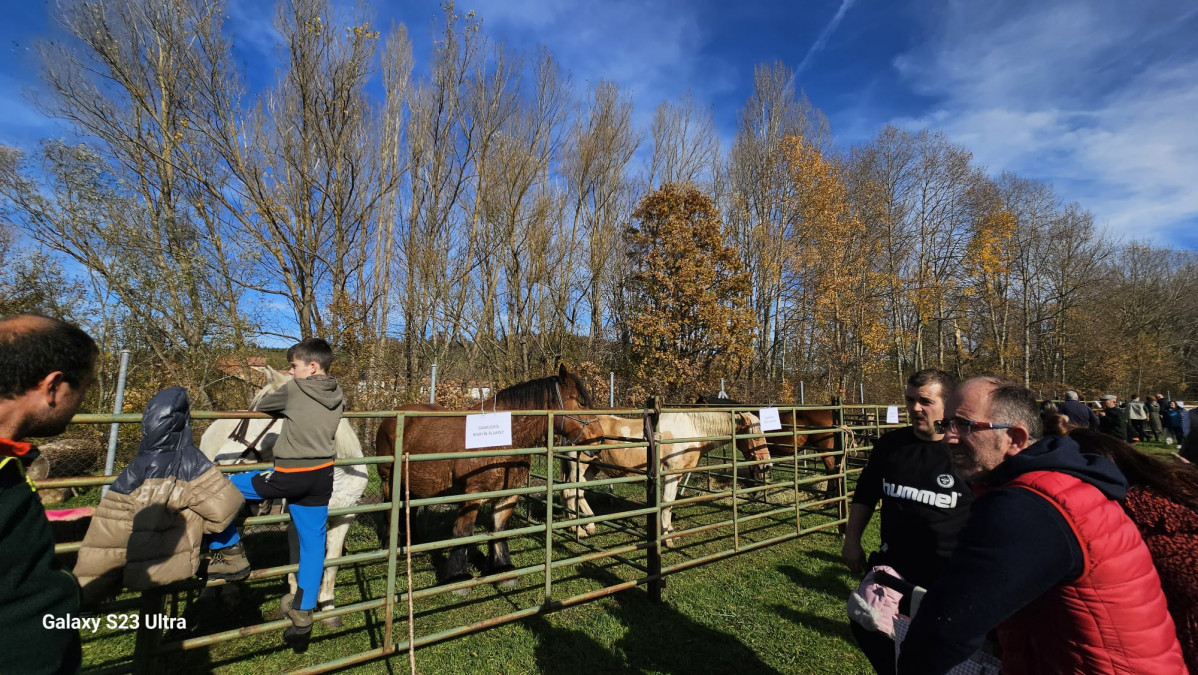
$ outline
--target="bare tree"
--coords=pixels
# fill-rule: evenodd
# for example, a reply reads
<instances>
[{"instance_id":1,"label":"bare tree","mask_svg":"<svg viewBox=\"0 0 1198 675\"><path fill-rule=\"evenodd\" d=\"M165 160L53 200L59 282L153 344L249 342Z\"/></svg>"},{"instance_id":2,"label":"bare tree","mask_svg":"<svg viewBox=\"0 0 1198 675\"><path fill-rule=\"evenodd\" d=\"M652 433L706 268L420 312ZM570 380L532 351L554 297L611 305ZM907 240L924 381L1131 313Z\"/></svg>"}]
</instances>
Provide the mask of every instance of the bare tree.
<instances>
[{"instance_id":1,"label":"bare tree","mask_svg":"<svg viewBox=\"0 0 1198 675\"><path fill-rule=\"evenodd\" d=\"M646 180L649 191L665 183L693 184L703 189L709 188L713 171L718 164L719 154L719 138L710 111L700 106L688 91L676 103L662 102L656 109L651 128L652 147L648 162Z\"/></svg>"},{"instance_id":2,"label":"bare tree","mask_svg":"<svg viewBox=\"0 0 1198 675\"><path fill-rule=\"evenodd\" d=\"M639 144L639 137L632 127L632 101L620 93L616 84L604 81L594 87L586 108L580 111L568 137L561 168L566 185L572 239L579 230L585 233L585 302L589 311L587 352L593 354L597 339L603 337L605 310L604 295L609 284L617 279L615 266L622 259L620 226L626 222L631 211L630 190L626 169Z\"/></svg>"}]
</instances>

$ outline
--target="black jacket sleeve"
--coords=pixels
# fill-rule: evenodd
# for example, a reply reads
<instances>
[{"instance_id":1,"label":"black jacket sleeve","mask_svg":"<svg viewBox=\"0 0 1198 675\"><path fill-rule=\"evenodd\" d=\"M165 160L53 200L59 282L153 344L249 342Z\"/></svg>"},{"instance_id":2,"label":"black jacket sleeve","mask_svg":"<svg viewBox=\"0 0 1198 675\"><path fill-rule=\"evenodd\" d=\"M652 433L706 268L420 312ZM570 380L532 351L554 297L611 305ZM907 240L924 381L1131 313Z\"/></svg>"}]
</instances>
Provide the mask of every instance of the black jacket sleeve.
<instances>
[{"instance_id":1,"label":"black jacket sleeve","mask_svg":"<svg viewBox=\"0 0 1198 675\"><path fill-rule=\"evenodd\" d=\"M1042 497L1022 488L999 488L976 501L946 571L927 593L902 645L898 674L940 674L963 662L981 646L988 632L1054 586L1080 576L1084 563L1080 545L1061 512Z\"/></svg>"}]
</instances>

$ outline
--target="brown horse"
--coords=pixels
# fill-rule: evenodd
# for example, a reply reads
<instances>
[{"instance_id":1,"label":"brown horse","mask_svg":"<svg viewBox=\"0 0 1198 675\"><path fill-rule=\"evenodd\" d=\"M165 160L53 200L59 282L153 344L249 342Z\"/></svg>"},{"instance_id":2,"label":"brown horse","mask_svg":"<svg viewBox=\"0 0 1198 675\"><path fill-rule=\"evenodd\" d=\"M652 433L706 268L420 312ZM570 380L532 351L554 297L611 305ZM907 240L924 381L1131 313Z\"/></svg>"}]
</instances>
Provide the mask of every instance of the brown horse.
<instances>
[{"instance_id":1,"label":"brown horse","mask_svg":"<svg viewBox=\"0 0 1198 675\"><path fill-rule=\"evenodd\" d=\"M530 456L526 454L411 462L409 491L412 498L425 498L513 489L525 486L529 472ZM536 379L501 390L484 404L485 410L584 409L592 407L592 400L583 383L562 365L557 375ZM465 453L465 415L449 417L405 417L403 452L409 455L452 452ZM512 416L512 447L523 448L541 446L547 443L548 425L541 416ZM453 539L473 535L479 509L486 499L461 502L452 533ZM442 579L449 582L470 578L466 546L455 546L450 551ZM488 568L493 573L512 568L506 539L492 539L489 545ZM376 436L376 455L394 456L396 420L390 417L382 422ZM508 496L494 499L492 533L503 532L519 496ZM578 438L588 422L573 416L555 415L554 430L571 441ZM392 501L392 464L378 464L385 500ZM444 407L432 404L402 405L399 410L420 412L447 411Z\"/></svg>"}]
</instances>

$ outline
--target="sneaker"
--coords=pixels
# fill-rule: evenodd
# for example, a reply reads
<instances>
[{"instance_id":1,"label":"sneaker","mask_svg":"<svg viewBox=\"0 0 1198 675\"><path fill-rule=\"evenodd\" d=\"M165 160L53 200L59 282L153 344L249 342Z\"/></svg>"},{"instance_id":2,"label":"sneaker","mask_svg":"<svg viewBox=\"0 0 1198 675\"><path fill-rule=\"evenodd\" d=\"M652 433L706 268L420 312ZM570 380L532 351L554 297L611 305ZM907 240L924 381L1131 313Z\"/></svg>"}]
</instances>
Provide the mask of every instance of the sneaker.
<instances>
[{"instance_id":1,"label":"sneaker","mask_svg":"<svg viewBox=\"0 0 1198 675\"><path fill-rule=\"evenodd\" d=\"M207 573L209 579L220 579L228 581L240 581L246 579L252 571L241 542L227 548L212 550Z\"/></svg>"},{"instance_id":2,"label":"sneaker","mask_svg":"<svg viewBox=\"0 0 1198 675\"><path fill-rule=\"evenodd\" d=\"M293 607L294 595L289 592L280 599L280 610L284 617L291 620L292 625L285 630L283 636L285 643L292 647L294 653L304 653L307 649L313 624L313 610L300 610Z\"/></svg>"}]
</instances>

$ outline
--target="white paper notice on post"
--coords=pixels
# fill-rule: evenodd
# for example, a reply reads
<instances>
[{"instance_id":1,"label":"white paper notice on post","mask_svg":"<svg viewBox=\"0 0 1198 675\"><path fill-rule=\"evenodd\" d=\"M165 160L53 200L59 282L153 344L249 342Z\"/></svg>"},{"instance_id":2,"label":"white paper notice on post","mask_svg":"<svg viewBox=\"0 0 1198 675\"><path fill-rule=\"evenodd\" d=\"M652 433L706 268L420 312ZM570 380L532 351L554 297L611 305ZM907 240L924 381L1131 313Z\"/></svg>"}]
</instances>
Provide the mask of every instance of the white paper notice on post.
<instances>
[{"instance_id":1,"label":"white paper notice on post","mask_svg":"<svg viewBox=\"0 0 1198 675\"><path fill-rule=\"evenodd\" d=\"M497 412L484 414L470 415L466 417L465 438L465 449L474 449L512 445L511 426L511 412Z\"/></svg>"},{"instance_id":2,"label":"white paper notice on post","mask_svg":"<svg viewBox=\"0 0 1198 675\"><path fill-rule=\"evenodd\" d=\"M778 409L774 407L769 408L763 408L759 409L759 415L762 432L776 431L781 429Z\"/></svg>"},{"instance_id":3,"label":"white paper notice on post","mask_svg":"<svg viewBox=\"0 0 1198 675\"><path fill-rule=\"evenodd\" d=\"M899 424L899 411L898 406L887 406L886 420L885 424Z\"/></svg>"}]
</instances>

